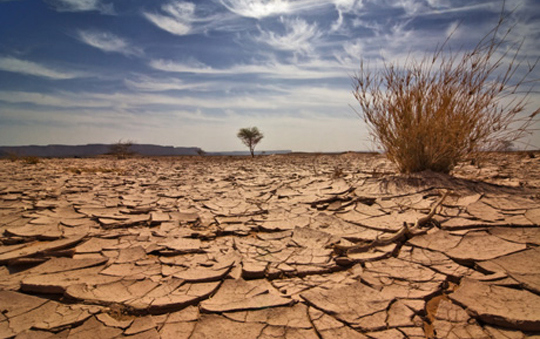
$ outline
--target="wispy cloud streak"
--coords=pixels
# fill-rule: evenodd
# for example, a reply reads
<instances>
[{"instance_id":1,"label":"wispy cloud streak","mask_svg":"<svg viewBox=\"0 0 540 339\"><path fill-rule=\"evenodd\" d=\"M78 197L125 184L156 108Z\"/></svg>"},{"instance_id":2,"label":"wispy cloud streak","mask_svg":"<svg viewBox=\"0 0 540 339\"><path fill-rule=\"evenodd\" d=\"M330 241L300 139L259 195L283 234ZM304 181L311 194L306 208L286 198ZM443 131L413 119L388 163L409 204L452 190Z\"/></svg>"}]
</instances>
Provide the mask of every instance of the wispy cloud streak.
<instances>
[{"instance_id":1,"label":"wispy cloud streak","mask_svg":"<svg viewBox=\"0 0 540 339\"><path fill-rule=\"evenodd\" d=\"M155 78L143 75L138 76L134 77L124 80L124 84L129 88L133 90L147 92L159 92L173 90L205 91L208 87L208 83L186 83L178 79L172 78Z\"/></svg>"},{"instance_id":2,"label":"wispy cloud streak","mask_svg":"<svg viewBox=\"0 0 540 339\"><path fill-rule=\"evenodd\" d=\"M270 16L289 13L292 9L291 4L286 0L220 0L221 4L226 7L230 11L241 16L259 19Z\"/></svg>"},{"instance_id":3,"label":"wispy cloud streak","mask_svg":"<svg viewBox=\"0 0 540 339\"><path fill-rule=\"evenodd\" d=\"M288 64L280 63L276 61L269 62L265 64L242 64L234 65L228 68L217 69L201 63L181 63L159 59L150 61L150 66L155 69L168 72L187 73L192 73L202 75L235 75L248 74L259 75L263 77L286 79L312 79L335 78L347 78L349 70L344 65L334 61L314 60L304 63Z\"/></svg>"},{"instance_id":4,"label":"wispy cloud streak","mask_svg":"<svg viewBox=\"0 0 540 339\"><path fill-rule=\"evenodd\" d=\"M79 39L86 44L101 50L105 52L111 52L123 54L127 56L139 56L143 54L142 50L130 45L126 40L108 32L97 31L91 30L80 30L78 34Z\"/></svg>"},{"instance_id":5,"label":"wispy cloud streak","mask_svg":"<svg viewBox=\"0 0 540 339\"><path fill-rule=\"evenodd\" d=\"M346 109L352 98L347 92L340 88L333 88L313 86L306 86L286 87L282 86L274 88L267 88L261 87L251 92L229 93L225 94L221 91L205 96L195 96L190 94L182 95L162 93L135 93L127 91L121 91L113 93L69 92L65 91L48 94L33 92L9 91L0 91L0 102L12 104L30 104L41 107L68 109L101 109L120 112L127 111L138 111L147 107L162 107L168 111L172 109L191 109L196 108L232 110L247 110L251 109L264 110L300 110L306 108L324 109L340 107Z\"/></svg>"},{"instance_id":6,"label":"wispy cloud streak","mask_svg":"<svg viewBox=\"0 0 540 339\"><path fill-rule=\"evenodd\" d=\"M216 0L231 12L243 17L258 19L262 19L268 17L283 15L288 15L303 12L307 12L328 6L338 2L343 2L358 1L356 0Z\"/></svg>"},{"instance_id":7,"label":"wispy cloud streak","mask_svg":"<svg viewBox=\"0 0 540 339\"><path fill-rule=\"evenodd\" d=\"M79 76L74 73L64 72L52 69L41 64L29 61L19 59L11 57L0 57L0 70L10 72L23 74L35 76L58 80L69 79L74 78Z\"/></svg>"},{"instance_id":8,"label":"wispy cloud streak","mask_svg":"<svg viewBox=\"0 0 540 339\"><path fill-rule=\"evenodd\" d=\"M322 32L319 31L316 24L309 24L304 20L299 18L293 19L281 18L281 21L285 27L286 31L284 35L279 35L272 31L261 30L261 35L256 39L260 42L263 42L271 46L276 49L306 53L312 50L311 42L312 42L318 39L322 36Z\"/></svg>"},{"instance_id":9,"label":"wispy cloud streak","mask_svg":"<svg viewBox=\"0 0 540 339\"><path fill-rule=\"evenodd\" d=\"M63 12L76 12L93 11L97 11L101 13L101 14L114 15L115 11L112 3L110 4L105 4L98 0L46 0L56 11Z\"/></svg>"},{"instance_id":10,"label":"wispy cloud streak","mask_svg":"<svg viewBox=\"0 0 540 339\"><path fill-rule=\"evenodd\" d=\"M148 20L158 27L174 35L186 35L192 33L192 22L196 21L195 12L195 5L194 3L179 1L174 1L161 6L162 13L155 13L145 12L144 15Z\"/></svg>"}]
</instances>

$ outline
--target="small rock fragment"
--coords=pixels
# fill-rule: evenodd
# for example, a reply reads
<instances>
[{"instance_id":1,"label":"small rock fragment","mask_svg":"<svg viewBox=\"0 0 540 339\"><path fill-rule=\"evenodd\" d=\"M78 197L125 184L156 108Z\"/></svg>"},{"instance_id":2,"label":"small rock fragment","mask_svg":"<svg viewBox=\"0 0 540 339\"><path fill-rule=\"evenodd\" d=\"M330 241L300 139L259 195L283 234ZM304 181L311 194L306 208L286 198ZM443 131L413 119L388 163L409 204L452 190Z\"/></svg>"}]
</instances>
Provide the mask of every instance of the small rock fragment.
<instances>
[{"instance_id":1,"label":"small rock fragment","mask_svg":"<svg viewBox=\"0 0 540 339\"><path fill-rule=\"evenodd\" d=\"M109 327L116 327L124 329L131 325L133 321L133 319L131 319L119 320L112 317L109 314L105 313L101 313L97 315L96 314L96 318L105 325Z\"/></svg>"}]
</instances>

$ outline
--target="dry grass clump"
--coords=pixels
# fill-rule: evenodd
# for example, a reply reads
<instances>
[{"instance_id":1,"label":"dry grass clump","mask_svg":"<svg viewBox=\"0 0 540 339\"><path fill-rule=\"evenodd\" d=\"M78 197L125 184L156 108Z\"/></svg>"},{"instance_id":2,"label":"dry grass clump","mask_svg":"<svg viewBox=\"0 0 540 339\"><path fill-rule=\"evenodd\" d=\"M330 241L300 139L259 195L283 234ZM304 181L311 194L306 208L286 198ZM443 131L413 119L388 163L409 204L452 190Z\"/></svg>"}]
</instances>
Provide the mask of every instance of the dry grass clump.
<instances>
[{"instance_id":1,"label":"dry grass clump","mask_svg":"<svg viewBox=\"0 0 540 339\"><path fill-rule=\"evenodd\" d=\"M430 170L447 173L459 162L486 150L497 150L529 133L540 109L525 115L528 95L538 80L529 79L537 63L524 65L519 57L520 45L507 42L511 29L500 34L504 19L502 14L498 25L470 51L457 53L449 51L447 44L448 40L431 55L425 57L420 61L408 60L403 67L387 62L379 73L372 73L362 65L358 74L354 76L354 95L361 107L359 114L367 123L376 144L382 147L388 158L396 164L401 172L409 173ZM523 92L524 85L530 87Z\"/></svg>"},{"instance_id":2,"label":"dry grass clump","mask_svg":"<svg viewBox=\"0 0 540 339\"><path fill-rule=\"evenodd\" d=\"M135 144L131 141L123 141L121 140L116 143L111 145L110 145L108 154L114 156L118 159L125 159L135 154L134 153L134 152L129 149Z\"/></svg>"},{"instance_id":3,"label":"dry grass clump","mask_svg":"<svg viewBox=\"0 0 540 339\"><path fill-rule=\"evenodd\" d=\"M16 162L16 161L20 160L20 158L16 153L12 152L8 152L6 156L7 159L12 162Z\"/></svg>"},{"instance_id":4,"label":"dry grass clump","mask_svg":"<svg viewBox=\"0 0 540 339\"><path fill-rule=\"evenodd\" d=\"M26 156L21 159L27 164L29 164L33 165L37 164L41 162L40 158L36 156Z\"/></svg>"},{"instance_id":5,"label":"dry grass clump","mask_svg":"<svg viewBox=\"0 0 540 339\"><path fill-rule=\"evenodd\" d=\"M12 152L8 152L6 156L6 157L9 161L14 162L20 161L25 163L26 164L34 165L40 163L41 161L40 157L34 156L20 156L16 153Z\"/></svg>"}]
</instances>

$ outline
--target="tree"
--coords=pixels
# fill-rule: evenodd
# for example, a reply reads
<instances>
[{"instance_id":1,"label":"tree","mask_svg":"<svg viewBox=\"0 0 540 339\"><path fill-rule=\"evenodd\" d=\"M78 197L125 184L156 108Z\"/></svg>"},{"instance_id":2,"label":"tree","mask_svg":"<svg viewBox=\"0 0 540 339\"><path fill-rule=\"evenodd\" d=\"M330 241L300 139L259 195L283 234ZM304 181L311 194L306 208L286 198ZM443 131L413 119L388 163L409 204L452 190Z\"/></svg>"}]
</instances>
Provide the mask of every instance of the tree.
<instances>
[{"instance_id":1,"label":"tree","mask_svg":"<svg viewBox=\"0 0 540 339\"><path fill-rule=\"evenodd\" d=\"M257 127L252 127L248 128L241 128L238 133L237 135L238 137L249 149L252 157L254 157L254 150L257 144L262 140L264 136L259 130Z\"/></svg>"},{"instance_id":2,"label":"tree","mask_svg":"<svg viewBox=\"0 0 540 339\"><path fill-rule=\"evenodd\" d=\"M538 80L530 78L538 61L528 64L520 55L521 42L512 43L509 38L511 29L503 30L504 8L497 26L481 40L472 51L452 52L447 46L447 41L419 62L409 58L403 66L393 63L386 63L380 72L372 73L361 64L360 72L353 79L354 95L362 108L358 113L365 121L376 144L382 148L388 158L396 164L401 172L409 173L430 170L446 173L450 172L459 161L477 157L482 151L498 149L518 140L531 131L540 109L533 108L531 112L526 112L527 97Z\"/></svg>"}]
</instances>

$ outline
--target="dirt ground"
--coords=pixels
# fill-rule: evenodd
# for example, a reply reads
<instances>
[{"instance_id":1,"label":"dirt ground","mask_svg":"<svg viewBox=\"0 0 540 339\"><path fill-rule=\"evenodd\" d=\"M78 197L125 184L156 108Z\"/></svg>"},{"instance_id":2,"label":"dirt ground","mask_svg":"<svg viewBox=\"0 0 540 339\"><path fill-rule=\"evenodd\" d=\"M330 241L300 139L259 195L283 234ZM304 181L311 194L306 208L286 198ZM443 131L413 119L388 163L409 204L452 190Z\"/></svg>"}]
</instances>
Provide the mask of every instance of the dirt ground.
<instances>
[{"instance_id":1,"label":"dirt ground","mask_svg":"<svg viewBox=\"0 0 540 339\"><path fill-rule=\"evenodd\" d=\"M450 176L428 172L398 176L393 165L380 155L347 153L336 155L297 154L256 157L216 157L49 159L0 161L0 338L382 338L540 338L540 153L494 153L475 163L460 164Z\"/></svg>"}]
</instances>

